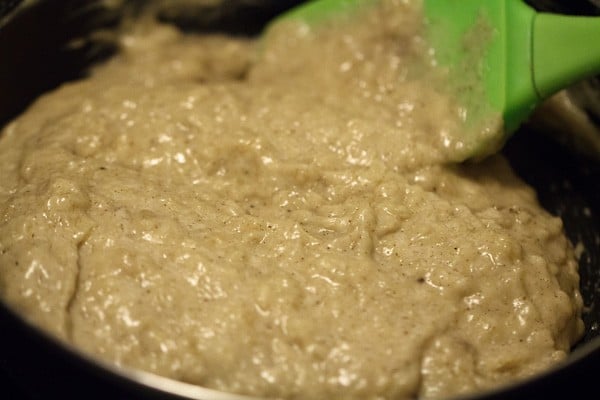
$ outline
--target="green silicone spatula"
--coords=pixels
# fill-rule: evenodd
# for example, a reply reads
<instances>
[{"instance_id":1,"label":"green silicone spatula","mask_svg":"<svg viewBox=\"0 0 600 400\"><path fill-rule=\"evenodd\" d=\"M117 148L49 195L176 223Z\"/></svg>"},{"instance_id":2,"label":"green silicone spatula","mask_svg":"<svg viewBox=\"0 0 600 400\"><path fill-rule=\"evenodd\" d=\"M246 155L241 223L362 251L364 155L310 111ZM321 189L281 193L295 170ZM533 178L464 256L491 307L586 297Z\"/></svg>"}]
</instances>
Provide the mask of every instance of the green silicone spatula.
<instances>
[{"instance_id":1,"label":"green silicone spatula","mask_svg":"<svg viewBox=\"0 0 600 400\"><path fill-rule=\"evenodd\" d=\"M425 35L435 53L436 60L449 71L449 78L459 83L455 87L461 87L460 81L468 80L470 86L475 80L480 90L458 93L466 103L479 105L469 110L466 126L477 126L476 121L485 118L488 112L503 116L504 127L493 134L482 135L475 129L465 129L461 137L469 151L464 157L480 158L496 151L499 147L529 116L544 99L578 81L600 72L600 17L579 17L537 12L521 0L422 0L426 31ZM345 13L360 12L361 8L376 4L378 0L313 0L286 13L280 19L296 18L313 25ZM481 50L475 55L469 45L468 36L479 35L484 30L486 36Z\"/></svg>"}]
</instances>

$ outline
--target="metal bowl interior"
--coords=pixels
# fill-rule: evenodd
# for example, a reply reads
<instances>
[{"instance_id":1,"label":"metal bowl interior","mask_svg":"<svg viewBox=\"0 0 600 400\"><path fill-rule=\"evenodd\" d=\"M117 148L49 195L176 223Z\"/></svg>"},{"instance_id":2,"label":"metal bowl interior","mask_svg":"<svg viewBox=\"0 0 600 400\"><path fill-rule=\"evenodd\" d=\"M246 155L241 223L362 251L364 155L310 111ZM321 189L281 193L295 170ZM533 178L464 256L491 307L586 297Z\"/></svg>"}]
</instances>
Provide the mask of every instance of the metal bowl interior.
<instances>
[{"instance_id":1,"label":"metal bowl interior","mask_svg":"<svg viewBox=\"0 0 600 400\"><path fill-rule=\"evenodd\" d=\"M580 269L582 293L586 307L584 318L586 334L566 362L545 374L514 385L474 397L481 400L506 398L523 399L544 394L561 395L585 393L596 388L593 373L600 365L600 161L566 149L547 135L526 125L509 140L503 152L519 175L537 190L540 202L547 210L563 219L567 234L573 243L581 245ZM0 3L0 126L4 125L41 94L67 81L84 77L88 67L111 56L116 50L110 41L90 39L88 34L99 27L114 28L122 16L120 8L108 7L101 1L82 2L48 0L26 2L20 6L18 1ZM162 399L169 398L218 399L234 399L239 397L203 389L127 369L120 370L82 354L38 331L0 302L0 369L15 386L15 393L22 391L32 398L44 398L84 396L91 399L122 398ZM248 1L223 1L226 7L219 9L196 8L191 12L164 11L162 18L176 24L185 30L201 32L214 31L254 35L272 17L301 1ZM595 8L586 2L573 2L586 12L597 12ZM143 8L145 1L137 0L136 4Z\"/></svg>"}]
</instances>

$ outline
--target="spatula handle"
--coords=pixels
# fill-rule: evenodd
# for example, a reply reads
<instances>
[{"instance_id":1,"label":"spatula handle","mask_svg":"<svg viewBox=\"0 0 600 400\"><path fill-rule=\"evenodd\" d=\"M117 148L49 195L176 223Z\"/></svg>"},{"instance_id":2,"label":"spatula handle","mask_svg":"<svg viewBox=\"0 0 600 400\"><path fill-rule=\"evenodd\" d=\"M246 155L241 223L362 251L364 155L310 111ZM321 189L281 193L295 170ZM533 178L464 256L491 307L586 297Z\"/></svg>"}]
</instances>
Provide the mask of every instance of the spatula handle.
<instances>
[{"instance_id":1,"label":"spatula handle","mask_svg":"<svg viewBox=\"0 0 600 400\"><path fill-rule=\"evenodd\" d=\"M593 75L600 73L600 17L591 17L569 16L546 13L538 13L535 18L533 29L533 73L534 85L541 99L546 98L563 88Z\"/></svg>"}]
</instances>

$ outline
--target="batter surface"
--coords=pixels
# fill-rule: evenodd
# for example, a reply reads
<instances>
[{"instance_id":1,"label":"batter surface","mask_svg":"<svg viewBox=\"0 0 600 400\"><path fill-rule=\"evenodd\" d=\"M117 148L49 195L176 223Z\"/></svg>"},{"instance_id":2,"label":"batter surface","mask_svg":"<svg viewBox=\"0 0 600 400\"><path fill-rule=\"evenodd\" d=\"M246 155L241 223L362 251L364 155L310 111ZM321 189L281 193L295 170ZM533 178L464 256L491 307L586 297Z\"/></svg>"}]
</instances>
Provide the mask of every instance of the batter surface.
<instances>
[{"instance_id":1,"label":"batter surface","mask_svg":"<svg viewBox=\"0 0 600 400\"><path fill-rule=\"evenodd\" d=\"M420 30L421 22L417 1L384 1L380 7L347 24L316 29L294 24L277 28L260 46L249 40L218 36L185 36L171 27L144 23L121 37L121 54L95 69L89 78L65 85L44 96L3 130L0 140L0 294L5 301L36 324L89 353L113 362L215 389L251 395L295 399L368 399L437 398L484 389L534 374L563 359L583 331L576 261L560 221L539 207L534 192L519 180L499 155L473 166L446 164L461 150L451 134L461 127L461 108L431 84L436 80Z\"/></svg>"}]
</instances>

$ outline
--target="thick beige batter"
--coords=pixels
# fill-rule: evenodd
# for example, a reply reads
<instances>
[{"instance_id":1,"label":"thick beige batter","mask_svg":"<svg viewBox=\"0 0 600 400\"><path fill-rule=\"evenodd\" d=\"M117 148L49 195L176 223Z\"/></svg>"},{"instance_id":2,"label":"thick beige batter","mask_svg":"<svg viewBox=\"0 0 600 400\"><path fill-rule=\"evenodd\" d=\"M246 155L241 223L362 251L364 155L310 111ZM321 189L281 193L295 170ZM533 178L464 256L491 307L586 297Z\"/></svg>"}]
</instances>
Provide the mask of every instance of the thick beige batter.
<instances>
[{"instance_id":1,"label":"thick beige batter","mask_svg":"<svg viewBox=\"0 0 600 400\"><path fill-rule=\"evenodd\" d=\"M367 399L436 398L483 389L532 374L562 360L583 331L576 261L559 219L541 209L532 190L515 177L503 159L496 156L479 165L446 166L444 162L461 148L449 139L460 126L460 107L432 87L425 43L419 38L420 18L412 1L385 1L378 11L348 25L313 31L293 25L272 33L259 51L252 42L234 38L183 36L170 27L142 25L122 38L123 52L93 72L91 78L68 84L44 96L5 129L0 140L0 293L6 302L37 324L90 353L115 362L216 389L260 396L305 399Z\"/></svg>"}]
</instances>

